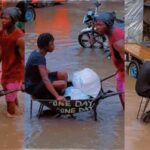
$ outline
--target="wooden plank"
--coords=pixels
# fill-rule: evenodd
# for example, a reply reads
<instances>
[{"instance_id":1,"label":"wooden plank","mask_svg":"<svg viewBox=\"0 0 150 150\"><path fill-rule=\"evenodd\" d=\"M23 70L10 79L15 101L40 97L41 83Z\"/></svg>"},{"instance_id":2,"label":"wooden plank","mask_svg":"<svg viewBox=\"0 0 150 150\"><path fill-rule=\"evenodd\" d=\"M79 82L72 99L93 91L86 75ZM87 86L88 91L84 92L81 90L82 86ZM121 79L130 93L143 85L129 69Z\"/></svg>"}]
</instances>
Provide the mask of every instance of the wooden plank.
<instances>
[{"instance_id":1,"label":"wooden plank","mask_svg":"<svg viewBox=\"0 0 150 150\"><path fill-rule=\"evenodd\" d=\"M145 61L150 60L150 48L148 48L144 46L136 44L125 44L125 52L138 59L142 61Z\"/></svg>"}]
</instances>

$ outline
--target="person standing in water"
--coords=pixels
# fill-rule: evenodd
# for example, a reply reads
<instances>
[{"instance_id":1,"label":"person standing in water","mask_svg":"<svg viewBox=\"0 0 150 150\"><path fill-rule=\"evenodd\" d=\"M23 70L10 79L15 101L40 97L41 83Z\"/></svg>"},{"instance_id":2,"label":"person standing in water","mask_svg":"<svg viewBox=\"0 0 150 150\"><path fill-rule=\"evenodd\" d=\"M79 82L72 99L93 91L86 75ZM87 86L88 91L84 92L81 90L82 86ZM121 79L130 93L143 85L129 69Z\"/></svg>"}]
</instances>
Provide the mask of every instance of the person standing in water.
<instances>
[{"instance_id":1,"label":"person standing in water","mask_svg":"<svg viewBox=\"0 0 150 150\"><path fill-rule=\"evenodd\" d=\"M1 83L4 90L12 90L19 89L21 88L22 82L24 79L24 34L20 29L15 26L16 23L19 19L20 15L20 10L16 7L10 7L3 9L1 15L2 28L0 31L0 48L1 46L0 53L0 59L2 63L2 72ZM13 93L6 95L5 97L7 105L7 116L10 117L15 117L17 113L18 103L17 92L13 92Z\"/></svg>"},{"instance_id":2,"label":"person standing in water","mask_svg":"<svg viewBox=\"0 0 150 150\"><path fill-rule=\"evenodd\" d=\"M96 18L96 24L95 22L96 31L100 33L101 34L106 35L108 38L109 45L110 49L111 59L112 63L113 63L117 70L116 79L116 84L118 92L119 92L123 93L119 95L121 104L122 104L124 110L125 105L124 102L124 32L123 28L115 26L114 27L115 17L113 12L101 12Z\"/></svg>"}]
</instances>

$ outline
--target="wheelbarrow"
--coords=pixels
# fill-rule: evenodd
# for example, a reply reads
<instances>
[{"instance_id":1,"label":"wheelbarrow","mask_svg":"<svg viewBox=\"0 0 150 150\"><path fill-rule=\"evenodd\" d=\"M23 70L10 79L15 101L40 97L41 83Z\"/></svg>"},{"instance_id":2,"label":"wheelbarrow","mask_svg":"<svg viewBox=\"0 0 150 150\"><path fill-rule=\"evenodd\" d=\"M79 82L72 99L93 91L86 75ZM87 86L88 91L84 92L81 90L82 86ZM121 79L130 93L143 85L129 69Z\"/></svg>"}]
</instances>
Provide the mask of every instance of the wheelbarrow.
<instances>
[{"instance_id":1,"label":"wheelbarrow","mask_svg":"<svg viewBox=\"0 0 150 150\"><path fill-rule=\"evenodd\" d=\"M114 96L116 95L123 94L120 92L115 92L110 90L104 91L103 87L102 86L103 81L104 81L113 77L117 74L115 73L105 78L100 81L101 86L101 90L100 90L98 95L95 98L91 97L89 99L79 100L81 99L75 100L71 100L70 97L66 97L65 101L58 101L55 99L41 99L35 98L31 100L30 111L30 117L32 117L32 100L33 100L37 101L41 103L39 109L38 113L38 117L40 117L43 111L43 107L46 106L53 112L53 111L58 113L57 114L58 116L65 115L71 115L69 116L74 117L73 115L76 113L84 112L89 111L93 111L94 113L94 120L97 121L97 108L98 104L108 97Z\"/></svg>"}]
</instances>

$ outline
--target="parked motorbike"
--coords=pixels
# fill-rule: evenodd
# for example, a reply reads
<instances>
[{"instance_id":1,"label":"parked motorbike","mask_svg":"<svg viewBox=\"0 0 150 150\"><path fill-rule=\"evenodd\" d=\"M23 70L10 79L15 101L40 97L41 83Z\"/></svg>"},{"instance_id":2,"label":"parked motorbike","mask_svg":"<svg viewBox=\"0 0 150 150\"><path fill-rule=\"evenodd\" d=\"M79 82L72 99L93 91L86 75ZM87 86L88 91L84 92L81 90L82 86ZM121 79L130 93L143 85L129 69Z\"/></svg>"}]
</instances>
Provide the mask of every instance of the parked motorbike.
<instances>
[{"instance_id":1,"label":"parked motorbike","mask_svg":"<svg viewBox=\"0 0 150 150\"><path fill-rule=\"evenodd\" d=\"M98 8L100 7L101 3L97 0L94 3L95 7L94 11L93 9L89 9L83 19L83 23L88 27L83 29L82 29L79 34L78 39L79 44L83 47L86 48L90 48L94 47L103 48L105 53L105 51L107 52L109 51L108 40L106 36L99 34L101 33L96 32L95 25L94 27L95 19L95 18L98 14ZM115 19L114 27L124 28L124 21L120 19L119 20L116 16L116 13L114 12L113 11ZM109 54L108 55L109 57Z\"/></svg>"},{"instance_id":2,"label":"parked motorbike","mask_svg":"<svg viewBox=\"0 0 150 150\"><path fill-rule=\"evenodd\" d=\"M80 33L79 32L78 40L79 44L83 47L85 48L89 48L96 47L103 48L103 43L106 39L105 36L102 35L97 32L96 31L94 26L95 18L96 17L98 13L98 9L101 4L101 3L97 1L93 4L95 5L95 9L93 10L94 9L89 9L83 19L83 23L88 27L83 29L82 29Z\"/></svg>"}]
</instances>

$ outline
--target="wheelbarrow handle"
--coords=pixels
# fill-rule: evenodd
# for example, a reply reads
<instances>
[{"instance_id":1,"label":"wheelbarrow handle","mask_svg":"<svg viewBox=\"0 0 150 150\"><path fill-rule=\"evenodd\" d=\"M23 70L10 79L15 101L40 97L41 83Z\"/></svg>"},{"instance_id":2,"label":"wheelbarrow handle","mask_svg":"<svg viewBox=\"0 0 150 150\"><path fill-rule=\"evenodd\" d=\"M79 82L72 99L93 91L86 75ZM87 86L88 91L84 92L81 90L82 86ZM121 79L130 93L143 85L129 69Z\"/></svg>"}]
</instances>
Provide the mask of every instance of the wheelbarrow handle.
<instances>
[{"instance_id":1,"label":"wheelbarrow handle","mask_svg":"<svg viewBox=\"0 0 150 150\"><path fill-rule=\"evenodd\" d=\"M0 96L2 96L15 92L22 90L20 89L16 89L14 90L6 90L8 91L4 90L1 90L0 92Z\"/></svg>"},{"instance_id":2,"label":"wheelbarrow handle","mask_svg":"<svg viewBox=\"0 0 150 150\"><path fill-rule=\"evenodd\" d=\"M114 77L117 73L116 71L115 73L106 77L101 80L101 82L102 82L110 78Z\"/></svg>"},{"instance_id":3,"label":"wheelbarrow handle","mask_svg":"<svg viewBox=\"0 0 150 150\"><path fill-rule=\"evenodd\" d=\"M108 97L119 95L125 93L123 92L108 92L110 93L104 92L106 93L102 93L104 94L102 95L97 96L94 100L95 101L102 99L104 99Z\"/></svg>"},{"instance_id":4,"label":"wheelbarrow handle","mask_svg":"<svg viewBox=\"0 0 150 150\"><path fill-rule=\"evenodd\" d=\"M106 99L105 98L118 95L123 94L123 92L116 92L112 93L106 94L102 96L102 99Z\"/></svg>"}]
</instances>

